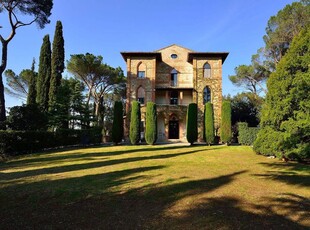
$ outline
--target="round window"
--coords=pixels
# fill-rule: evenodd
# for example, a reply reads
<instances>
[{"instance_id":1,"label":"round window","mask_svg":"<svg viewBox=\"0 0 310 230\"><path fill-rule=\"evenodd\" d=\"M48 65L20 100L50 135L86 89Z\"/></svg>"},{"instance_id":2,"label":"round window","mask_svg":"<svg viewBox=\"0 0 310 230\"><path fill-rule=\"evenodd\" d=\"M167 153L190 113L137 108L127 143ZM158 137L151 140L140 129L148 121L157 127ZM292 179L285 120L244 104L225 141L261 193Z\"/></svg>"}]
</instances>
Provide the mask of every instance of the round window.
<instances>
[{"instance_id":1,"label":"round window","mask_svg":"<svg viewBox=\"0 0 310 230\"><path fill-rule=\"evenodd\" d=\"M177 54L171 54L171 57L172 59L176 59L178 57Z\"/></svg>"}]
</instances>

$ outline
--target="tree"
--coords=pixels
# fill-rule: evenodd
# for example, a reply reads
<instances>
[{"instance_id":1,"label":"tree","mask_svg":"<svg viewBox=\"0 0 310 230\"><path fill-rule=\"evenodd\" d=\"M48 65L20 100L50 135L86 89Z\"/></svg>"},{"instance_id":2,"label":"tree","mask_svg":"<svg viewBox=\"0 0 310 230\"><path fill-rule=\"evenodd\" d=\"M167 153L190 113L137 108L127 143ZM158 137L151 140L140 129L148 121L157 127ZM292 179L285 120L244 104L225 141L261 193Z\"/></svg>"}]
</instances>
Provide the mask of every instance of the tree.
<instances>
[{"instance_id":1,"label":"tree","mask_svg":"<svg viewBox=\"0 0 310 230\"><path fill-rule=\"evenodd\" d=\"M31 74L31 70L24 70L18 75L12 70L11 69L7 69L4 74L5 74L8 87L5 87L5 92L9 94L14 97L24 100L27 98L28 92L28 87L30 80Z\"/></svg>"},{"instance_id":2,"label":"tree","mask_svg":"<svg viewBox=\"0 0 310 230\"><path fill-rule=\"evenodd\" d=\"M45 113L41 112L37 105L35 104L31 104L29 105L15 106L11 108L7 119L8 127L9 128L13 130L46 130L47 124L47 118Z\"/></svg>"},{"instance_id":3,"label":"tree","mask_svg":"<svg viewBox=\"0 0 310 230\"><path fill-rule=\"evenodd\" d=\"M72 73L75 77L84 83L88 90L87 101L87 105L89 105L91 97L94 99L95 107L95 111L94 113L97 118L98 124L101 125L105 119L104 118L104 100L106 95L114 92L118 92L119 88L125 88L123 83L125 82L124 74L120 67L114 68L106 64L102 64L103 56L96 56L92 54L86 53L85 55L83 54L71 55L71 57L67 64L68 71Z\"/></svg>"},{"instance_id":4,"label":"tree","mask_svg":"<svg viewBox=\"0 0 310 230\"><path fill-rule=\"evenodd\" d=\"M33 59L32 67L31 68L29 84L28 88L27 103L28 104L35 104L36 102L36 85L37 73L35 71L35 60Z\"/></svg>"},{"instance_id":5,"label":"tree","mask_svg":"<svg viewBox=\"0 0 310 230\"><path fill-rule=\"evenodd\" d=\"M310 118L309 114L310 108L310 65L310 28L308 27L301 31L294 39L289 49L284 57L280 61L277 66L276 70L270 77L267 82L268 93L266 98L266 102L262 109L262 115L260 125L262 127L254 144L254 150L259 153L267 155L275 155L278 157L286 157L294 159L310 158Z\"/></svg>"},{"instance_id":6,"label":"tree","mask_svg":"<svg viewBox=\"0 0 310 230\"><path fill-rule=\"evenodd\" d=\"M205 104L204 117L204 124L205 140L208 145L210 145L214 143L215 132L214 127L214 115L213 106L211 102L209 102Z\"/></svg>"},{"instance_id":7,"label":"tree","mask_svg":"<svg viewBox=\"0 0 310 230\"><path fill-rule=\"evenodd\" d=\"M221 118L221 124L220 131L221 129L220 135L222 144L223 143L229 143L231 139L232 135L231 128L231 105L229 101L223 101L222 105Z\"/></svg>"},{"instance_id":8,"label":"tree","mask_svg":"<svg viewBox=\"0 0 310 230\"><path fill-rule=\"evenodd\" d=\"M39 1L35 0L2 0L0 3L0 13L6 12L8 15L8 22L11 32L6 38L2 35L0 35L0 39L2 46L2 53L0 69L0 129L5 129L4 121L6 120L5 102L4 93L4 88L2 76L5 70L7 65L8 45L15 35L18 28L36 23L41 29L50 22L48 18L51 14L51 12L53 5L53 0L43 0ZM31 21L25 22L18 17L18 13L21 15L25 16L27 21L31 16L35 18Z\"/></svg>"},{"instance_id":9,"label":"tree","mask_svg":"<svg viewBox=\"0 0 310 230\"><path fill-rule=\"evenodd\" d=\"M112 129L112 141L116 144L117 144L122 141L124 131L123 130L123 105L121 101L115 101L114 109L114 113Z\"/></svg>"},{"instance_id":10,"label":"tree","mask_svg":"<svg viewBox=\"0 0 310 230\"><path fill-rule=\"evenodd\" d=\"M146 121L146 128L145 139L147 143L147 144L154 145L157 139L157 115L156 104L152 102L147 102Z\"/></svg>"},{"instance_id":11,"label":"tree","mask_svg":"<svg viewBox=\"0 0 310 230\"><path fill-rule=\"evenodd\" d=\"M198 111L196 103L190 103L188 106L186 122L186 134L187 140L192 146L194 142L197 141L198 136L197 121L197 111Z\"/></svg>"},{"instance_id":12,"label":"tree","mask_svg":"<svg viewBox=\"0 0 310 230\"><path fill-rule=\"evenodd\" d=\"M43 43L41 47L38 73L37 84L36 88L37 94L36 101L43 111L48 111L49 91L51 75L51 46L49 38L49 35L46 35L43 39Z\"/></svg>"},{"instance_id":13,"label":"tree","mask_svg":"<svg viewBox=\"0 0 310 230\"><path fill-rule=\"evenodd\" d=\"M234 69L236 74L237 75L233 75L229 76L230 81L235 85L239 87L243 87L247 90L248 90L255 95L257 95L257 97L261 90L262 91L266 92L262 84L264 84L265 80L266 80L270 73L270 69L260 62L258 54L252 56L252 61L251 65L240 65Z\"/></svg>"},{"instance_id":14,"label":"tree","mask_svg":"<svg viewBox=\"0 0 310 230\"><path fill-rule=\"evenodd\" d=\"M130 135L129 133L131 143L134 145L138 144L140 140L140 130L141 116L140 107L140 103L136 101L134 101L132 102L131 111L130 130Z\"/></svg>"},{"instance_id":15,"label":"tree","mask_svg":"<svg viewBox=\"0 0 310 230\"><path fill-rule=\"evenodd\" d=\"M287 5L274 16L270 17L266 29L266 34L263 38L265 43L265 49L264 47L265 54L268 60L273 63L274 67L276 66L287 51L293 39L302 29L307 27L310 23L310 4L309 0L305 0L298 2L294 2L290 5Z\"/></svg>"},{"instance_id":16,"label":"tree","mask_svg":"<svg viewBox=\"0 0 310 230\"><path fill-rule=\"evenodd\" d=\"M61 21L57 21L56 26L53 43L52 46L51 67L51 76L49 92L49 110L53 109L53 106L56 102L57 95L57 90L61 84L62 74L64 70L64 57L65 59L64 41L63 34L62 25Z\"/></svg>"}]
</instances>

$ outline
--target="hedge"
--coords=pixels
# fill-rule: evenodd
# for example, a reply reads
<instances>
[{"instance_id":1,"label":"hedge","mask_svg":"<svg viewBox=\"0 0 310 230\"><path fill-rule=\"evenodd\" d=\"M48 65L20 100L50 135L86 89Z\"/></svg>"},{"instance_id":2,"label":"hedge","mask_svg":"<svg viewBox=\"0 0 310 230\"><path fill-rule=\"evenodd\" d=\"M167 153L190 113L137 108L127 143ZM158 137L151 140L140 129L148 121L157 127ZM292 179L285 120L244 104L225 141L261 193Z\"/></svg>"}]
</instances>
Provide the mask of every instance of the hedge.
<instances>
[{"instance_id":1,"label":"hedge","mask_svg":"<svg viewBox=\"0 0 310 230\"><path fill-rule=\"evenodd\" d=\"M85 130L59 130L55 132L43 131L0 131L0 154L11 155L18 155L30 153L46 149L74 145L80 145L93 144L100 143L102 138L101 133L101 129L97 128Z\"/></svg>"},{"instance_id":2,"label":"hedge","mask_svg":"<svg viewBox=\"0 0 310 230\"><path fill-rule=\"evenodd\" d=\"M133 145L137 145L139 142L141 138L140 137L141 133L140 132L141 114L140 107L140 103L136 101L133 101L132 104L131 112L130 127L130 132L129 134L130 140Z\"/></svg>"},{"instance_id":3,"label":"hedge","mask_svg":"<svg viewBox=\"0 0 310 230\"><path fill-rule=\"evenodd\" d=\"M213 144L214 142L215 137L214 122L214 114L213 107L212 103L209 102L205 104L204 113L204 132L205 142L209 145Z\"/></svg>"},{"instance_id":4,"label":"hedge","mask_svg":"<svg viewBox=\"0 0 310 230\"><path fill-rule=\"evenodd\" d=\"M112 130L112 141L116 144L120 143L122 140L124 132L123 127L123 106L121 101L116 101L114 105L113 121Z\"/></svg>"},{"instance_id":5,"label":"hedge","mask_svg":"<svg viewBox=\"0 0 310 230\"><path fill-rule=\"evenodd\" d=\"M232 127L231 120L231 105L229 101L225 101L222 103L221 118L220 134L221 142L224 143L229 143L231 140L232 136L231 125Z\"/></svg>"},{"instance_id":6,"label":"hedge","mask_svg":"<svg viewBox=\"0 0 310 230\"><path fill-rule=\"evenodd\" d=\"M238 143L242 145L253 145L254 142L257 136L259 129L260 128L254 127L248 127L248 124L245 122L238 122Z\"/></svg>"},{"instance_id":7,"label":"hedge","mask_svg":"<svg viewBox=\"0 0 310 230\"><path fill-rule=\"evenodd\" d=\"M152 102L148 102L147 104L146 119L146 124L145 139L147 143L147 144L151 145L155 144L155 143L157 139L157 115L156 104Z\"/></svg>"}]
</instances>

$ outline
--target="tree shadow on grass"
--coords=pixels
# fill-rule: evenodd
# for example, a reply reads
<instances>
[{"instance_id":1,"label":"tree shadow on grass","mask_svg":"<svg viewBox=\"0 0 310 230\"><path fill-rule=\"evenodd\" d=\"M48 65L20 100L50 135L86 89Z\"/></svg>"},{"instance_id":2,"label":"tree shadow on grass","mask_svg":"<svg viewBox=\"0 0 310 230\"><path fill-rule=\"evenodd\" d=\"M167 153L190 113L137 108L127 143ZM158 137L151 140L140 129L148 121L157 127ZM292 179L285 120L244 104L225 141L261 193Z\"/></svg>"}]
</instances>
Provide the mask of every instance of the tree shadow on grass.
<instances>
[{"instance_id":1,"label":"tree shadow on grass","mask_svg":"<svg viewBox=\"0 0 310 230\"><path fill-rule=\"evenodd\" d=\"M54 153L65 152L63 151L58 151L42 153L34 154L31 156L34 158L26 158L22 157L21 159L16 159L12 162L7 162L7 168L13 167L17 164L22 163L23 165L27 164L45 162L58 161L72 159L80 159L86 157L103 157L114 156L132 153L147 152L149 151L154 152L159 152L167 150L167 151L174 150L190 148L193 149L201 147L202 146L170 146L156 147L159 145L152 147L146 146L141 149L141 146L137 146L133 149L126 149L113 151L97 152L88 153L88 152L83 153L77 152L69 152L68 154L54 155L52 154ZM99 148L105 150L114 147L108 146L101 146L99 147L91 147L94 148ZM215 148L207 148L206 150L218 149L222 147L217 147ZM84 147L86 149L90 149L90 147ZM84 148L78 148L79 150L83 150ZM73 149L69 151L74 151ZM48 156L45 155L48 154ZM134 147L136 146L131 146Z\"/></svg>"},{"instance_id":2,"label":"tree shadow on grass","mask_svg":"<svg viewBox=\"0 0 310 230\"><path fill-rule=\"evenodd\" d=\"M159 160L172 158L176 157L195 153L204 150L195 150L191 151L183 151L185 152L170 154L172 153L147 156L135 157L116 159L108 160L104 160L87 163L80 164L76 164L61 166L43 168L37 169L6 173L0 172L0 179L1 183L6 183L11 184L10 180L14 180L27 177L34 176L60 173L69 172L80 170L97 168L102 167L134 162L150 160Z\"/></svg>"},{"instance_id":3,"label":"tree shadow on grass","mask_svg":"<svg viewBox=\"0 0 310 230\"><path fill-rule=\"evenodd\" d=\"M140 179L148 179L143 173L152 170L160 170L163 166L158 166L125 170L111 173L59 180L39 182L43 194L36 199L25 199L21 196L12 207L6 206L6 211L1 210L0 215L3 229L30 229L34 228L47 229L167 229L308 229L305 225L290 220L287 215L281 215L274 211L274 208L281 208L288 213L292 213L296 211L300 213L300 221L306 220L309 210L309 201L305 198L289 194L277 199L266 198L267 205L246 203L239 198L226 196L210 197L203 196L234 181L236 177L247 171L241 171L218 177L205 179L181 182L175 181L167 185L162 183L147 185L121 193L110 191L114 186L125 185ZM85 187L86 193L81 194L70 203L64 203L60 197L67 195L46 196L45 189L55 189L63 187L69 189L68 193L81 192ZM16 191L23 191L27 188L25 184L16 187ZM190 203L182 202L185 198L196 198ZM99 194L93 190L96 186L96 191L103 191ZM38 195L40 190L35 191ZM182 208L176 207L181 204Z\"/></svg>"},{"instance_id":4,"label":"tree shadow on grass","mask_svg":"<svg viewBox=\"0 0 310 230\"><path fill-rule=\"evenodd\" d=\"M288 163L280 162L275 162L271 163L260 163L260 164L275 170L270 170L266 172L268 173L262 174L254 174L254 176L262 177L268 179L279 181L289 184L297 185L300 186L309 187L310 185L310 166L297 163L292 163L286 162ZM300 174L303 173L303 175Z\"/></svg>"}]
</instances>

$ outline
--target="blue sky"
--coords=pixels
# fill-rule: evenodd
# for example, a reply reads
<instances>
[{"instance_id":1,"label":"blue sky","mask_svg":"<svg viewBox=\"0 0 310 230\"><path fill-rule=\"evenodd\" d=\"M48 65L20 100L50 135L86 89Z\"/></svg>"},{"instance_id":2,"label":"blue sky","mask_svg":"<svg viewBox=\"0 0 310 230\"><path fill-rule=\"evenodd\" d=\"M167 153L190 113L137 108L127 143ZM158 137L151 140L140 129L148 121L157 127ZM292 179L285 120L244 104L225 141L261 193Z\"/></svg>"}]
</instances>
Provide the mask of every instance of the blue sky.
<instances>
[{"instance_id":1,"label":"blue sky","mask_svg":"<svg viewBox=\"0 0 310 230\"><path fill-rule=\"evenodd\" d=\"M269 18L274 15L287 4L291 4L293 0L220 0L216 1L206 0L91 0L84 1L79 0L54 0L54 5L50 19L51 23L41 30L35 25L19 28L15 37L9 45L7 69L11 69L17 74L23 69L30 68L34 57L38 62L43 36L49 33L51 40L53 39L56 21L62 20L65 43L66 60L70 59L70 54L90 53L103 56L105 62L114 67L120 66L126 72L126 65L120 54L121 51L153 51L172 44L177 44L196 51L207 52L226 52L230 53L223 66L223 95L238 93L241 89L234 87L227 77L234 74L234 67L243 64L249 64L252 56L258 49L264 45L262 38ZM9 107L20 104L23 102L6 95L6 106ZM2 13L0 20L1 25L6 19ZM0 32L1 34L5 33L5 26ZM64 76L70 76L65 71Z\"/></svg>"}]
</instances>

